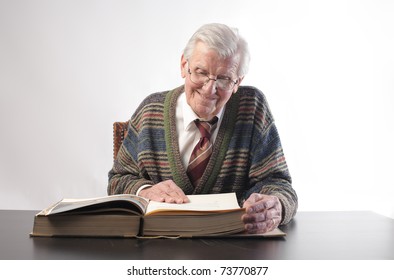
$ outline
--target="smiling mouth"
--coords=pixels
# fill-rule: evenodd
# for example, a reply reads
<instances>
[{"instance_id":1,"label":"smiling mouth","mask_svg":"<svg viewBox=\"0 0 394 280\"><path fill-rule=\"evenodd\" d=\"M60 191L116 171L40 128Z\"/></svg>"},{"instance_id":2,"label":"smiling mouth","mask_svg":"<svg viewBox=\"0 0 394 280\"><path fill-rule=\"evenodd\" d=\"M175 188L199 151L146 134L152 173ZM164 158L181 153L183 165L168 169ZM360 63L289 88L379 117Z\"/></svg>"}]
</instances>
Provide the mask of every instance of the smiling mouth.
<instances>
[{"instance_id":1,"label":"smiling mouth","mask_svg":"<svg viewBox=\"0 0 394 280\"><path fill-rule=\"evenodd\" d=\"M208 97L197 90L195 90L203 101L207 101L211 102L217 100L217 97L216 96L210 97Z\"/></svg>"}]
</instances>

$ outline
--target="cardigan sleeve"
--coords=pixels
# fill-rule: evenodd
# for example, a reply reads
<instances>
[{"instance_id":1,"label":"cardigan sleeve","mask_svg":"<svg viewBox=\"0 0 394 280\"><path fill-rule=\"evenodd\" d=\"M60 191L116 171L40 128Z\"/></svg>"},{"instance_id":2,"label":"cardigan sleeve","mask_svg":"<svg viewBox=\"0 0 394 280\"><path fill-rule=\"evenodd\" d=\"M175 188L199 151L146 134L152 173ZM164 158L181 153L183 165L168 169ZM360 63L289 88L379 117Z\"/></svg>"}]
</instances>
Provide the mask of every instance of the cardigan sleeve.
<instances>
[{"instance_id":1,"label":"cardigan sleeve","mask_svg":"<svg viewBox=\"0 0 394 280\"><path fill-rule=\"evenodd\" d=\"M250 153L249 186L244 195L245 200L253 193L261 193L278 197L282 205L282 220L281 224L286 224L292 220L296 213L298 206L298 200L297 195L292 186L292 181L283 151L278 131L273 117L267 101L263 93L256 88L252 88L248 91L253 97L255 106L253 111L254 127L252 134L252 139L250 149Z\"/></svg>"},{"instance_id":2,"label":"cardigan sleeve","mask_svg":"<svg viewBox=\"0 0 394 280\"><path fill-rule=\"evenodd\" d=\"M250 183L252 187L248 190L245 196L247 198L252 193L256 192L269 195L273 195L279 198L282 205L282 224L287 224L295 216L298 205L298 200L296 192L292 187L292 180L288 169L277 129L274 122L272 122L260 137L260 141L256 142L252 153L251 166L249 174Z\"/></svg>"},{"instance_id":3,"label":"cardigan sleeve","mask_svg":"<svg viewBox=\"0 0 394 280\"><path fill-rule=\"evenodd\" d=\"M138 133L130 120L127 135L124 140L114 161L113 166L108 175L109 179L107 191L108 195L128 193L131 194L136 194L139 188L145 185L153 185L154 183L143 176L139 166L137 158L138 156Z\"/></svg>"},{"instance_id":4,"label":"cardigan sleeve","mask_svg":"<svg viewBox=\"0 0 394 280\"><path fill-rule=\"evenodd\" d=\"M128 132L122 144L114 161L113 166L108 175L109 180L107 190L108 195L125 193L134 194L143 186L153 185L164 178L155 168L150 167L150 172L148 172L146 164L150 164L154 167L160 166L162 158L158 155L165 153L165 146L162 141L164 133L163 124L163 104L168 91L154 93L148 96L143 100L129 120L128 125Z\"/></svg>"}]
</instances>

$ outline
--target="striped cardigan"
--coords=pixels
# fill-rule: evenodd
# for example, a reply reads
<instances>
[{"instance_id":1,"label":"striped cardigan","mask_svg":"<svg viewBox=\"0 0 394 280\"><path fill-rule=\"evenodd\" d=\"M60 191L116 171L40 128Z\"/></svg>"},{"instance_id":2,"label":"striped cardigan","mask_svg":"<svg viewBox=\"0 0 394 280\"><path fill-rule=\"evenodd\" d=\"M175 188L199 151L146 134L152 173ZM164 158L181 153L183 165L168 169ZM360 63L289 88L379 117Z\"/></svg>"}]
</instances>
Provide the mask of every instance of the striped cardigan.
<instances>
[{"instance_id":1,"label":"striped cardigan","mask_svg":"<svg viewBox=\"0 0 394 280\"><path fill-rule=\"evenodd\" d=\"M242 86L228 101L213 149L211 158L198 186L193 187L188 177L179 152L176 128L175 111L177 98L185 90L182 86L171 91L152 94L145 99L130 119L127 136L124 140L109 174L108 194L129 193L135 194L140 187L146 184L154 184L171 178L187 194L197 194L235 192L240 204L254 192L278 196L283 210L282 224L288 223L296 213L298 201L297 196L291 185L291 179L287 166L276 127L264 95L256 88Z\"/></svg>"}]
</instances>

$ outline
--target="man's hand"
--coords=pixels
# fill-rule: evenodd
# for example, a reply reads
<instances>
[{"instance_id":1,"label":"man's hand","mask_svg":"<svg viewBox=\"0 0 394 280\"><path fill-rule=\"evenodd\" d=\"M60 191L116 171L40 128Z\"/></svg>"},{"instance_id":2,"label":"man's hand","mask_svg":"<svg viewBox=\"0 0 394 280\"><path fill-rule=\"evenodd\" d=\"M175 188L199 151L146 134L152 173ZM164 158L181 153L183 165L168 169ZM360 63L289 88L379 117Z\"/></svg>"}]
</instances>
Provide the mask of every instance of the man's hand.
<instances>
[{"instance_id":1,"label":"man's hand","mask_svg":"<svg viewBox=\"0 0 394 280\"><path fill-rule=\"evenodd\" d=\"M144 189L139 192L139 196L141 196L154 201L170 203L177 203L179 204L189 202L189 200L182 190L182 189L177 186L172 180L167 180L162 182L161 182L150 187Z\"/></svg>"},{"instance_id":2,"label":"man's hand","mask_svg":"<svg viewBox=\"0 0 394 280\"><path fill-rule=\"evenodd\" d=\"M245 209L245 214L241 217L245 225L245 230L249 233L264 233L270 231L274 229L280 224L282 217L282 207L279 199L275 196L254 193L244 202L243 206Z\"/></svg>"}]
</instances>

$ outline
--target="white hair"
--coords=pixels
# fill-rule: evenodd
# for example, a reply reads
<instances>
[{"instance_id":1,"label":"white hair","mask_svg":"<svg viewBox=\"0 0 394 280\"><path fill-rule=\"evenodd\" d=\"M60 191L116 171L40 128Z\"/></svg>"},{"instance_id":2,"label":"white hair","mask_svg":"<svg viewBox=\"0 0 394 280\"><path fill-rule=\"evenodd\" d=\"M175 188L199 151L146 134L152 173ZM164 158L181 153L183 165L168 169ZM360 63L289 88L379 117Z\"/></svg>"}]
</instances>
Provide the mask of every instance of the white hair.
<instances>
[{"instance_id":1,"label":"white hair","mask_svg":"<svg viewBox=\"0 0 394 280\"><path fill-rule=\"evenodd\" d=\"M194 48L198 42L203 42L208 48L212 49L218 53L220 57L225 59L230 57L239 56L240 62L237 75L241 78L247 74L249 66L250 56L247 43L244 38L240 36L237 28L231 28L226 25L217 23L213 23L204 25L197 30L190 39L185 47L183 55L184 55L185 59L189 59L194 51Z\"/></svg>"}]
</instances>

